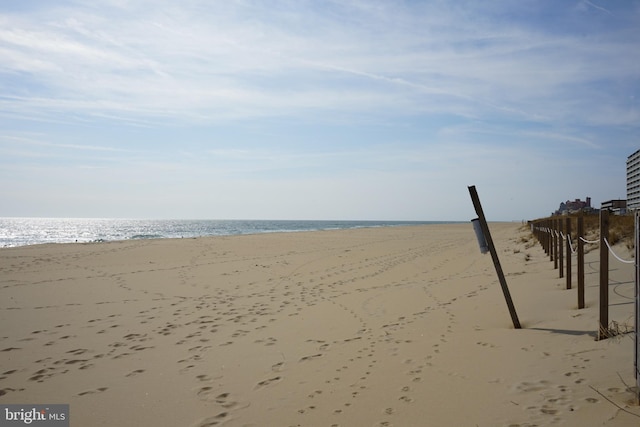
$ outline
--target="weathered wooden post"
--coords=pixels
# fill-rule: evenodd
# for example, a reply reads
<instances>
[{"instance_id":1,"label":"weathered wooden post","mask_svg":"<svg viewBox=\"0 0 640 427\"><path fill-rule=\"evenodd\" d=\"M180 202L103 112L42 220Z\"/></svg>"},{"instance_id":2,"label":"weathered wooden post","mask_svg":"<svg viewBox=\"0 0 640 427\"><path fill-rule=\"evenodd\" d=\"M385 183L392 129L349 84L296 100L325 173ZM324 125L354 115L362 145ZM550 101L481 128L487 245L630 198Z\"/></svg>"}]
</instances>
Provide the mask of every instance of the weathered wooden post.
<instances>
[{"instance_id":1,"label":"weathered wooden post","mask_svg":"<svg viewBox=\"0 0 640 427\"><path fill-rule=\"evenodd\" d=\"M585 307L585 284L584 261L584 243L583 239L584 233L584 218L582 213L578 216L577 229L577 242L578 246L577 253L577 264L578 272L577 270L578 290L578 309L581 309Z\"/></svg>"},{"instance_id":2,"label":"weathered wooden post","mask_svg":"<svg viewBox=\"0 0 640 427\"><path fill-rule=\"evenodd\" d=\"M571 236L571 219L569 216L565 221L566 246L567 259L566 268L566 289L571 289L572 285L572 259Z\"/></svg>"},{"instance_id":3,"label":"weathered wooden post","mask_svg":"<svg viewBox=\"0 0 640 427\"><path fill-rule=\"evenodd\" d=\"M609 253L606 241L608 241L609 235L609 211L605 209L600 211L600 260L599 293L600 300L599 305L599 311L600 317L598 339L605 339L609 337L608 323L609 324L608 316L609 294L608 296L609 268Z\"/></svg>"},{"instance_id":4,"label":"weathered wooden post","mask_svg":"<svg viewBox=\"0 0 640 427\"><path fill-rule=\"evenodd\" d=\"M550 261L553 261L553 247L552 220L548 219L550 220L547 220L547 225L548 237L547 235L548 241L548 250L547 254L549 255Z\"/></svg>"},{"instance_id":5,"label":"weathered wooden post","mask_svg":"<svg viewBox=\"0 0 640 427\"><path fill-rule=\"evenodd\" d=\"M556 223L557 222L554 218L551 221L551 227L553 235L553 269L556 270L558 269L558 234L556 234L558 227Z\"/></svg>"},{"instance_id":6,"label":"weathered wooden post","mask_svg":"<svg viewBox=\"0 0 640 427\"><path fill-rule=\"evenodd\" d=\"M563 230L563 222L562 218L557 220L558 232L558 243L559 265L559 278L564 278L564 245L562 240Z\"/></svg>"},{"instance_id":7,"label":"weathered wooden post","mask_svg":"<svg viewBox=\"0 0 640 427\"><path fill-rule=\"evenodd\" d=\"M553 257L552 246L553 248L552 241L553 243L551 228L551 221L552 220L548 219L545 226L546 227L547 235L547 252L546 252L549 257L550 261L553 261Z\"/></svg>"},{"instance_id":8,"label":"weathered wooden post","mask_svg":"<svg viewBox=\"0 0 640 427\"><path fill-rule=\"evenodd\" d=\"M637 385L636 389L637 395L637 402L640 406L640 323L640 246L640 210L636 210L635 215L635 313L635 351L634 366Z\"/></svg>"},{"instance_id":9,"label":"weathered wooden post","mask_svg":"<svg viewBox=\"0 0 640 427\"><path fill-rule=\"evenodd\" d=\"M475 186L469 186L468 189L482 229L490 254L491 254L494 265L511 317L515 329L520 329L521 327L514 305L511 298L504 274L499 261L497 253L483 211Z\"/></svg>"}]
</instances>

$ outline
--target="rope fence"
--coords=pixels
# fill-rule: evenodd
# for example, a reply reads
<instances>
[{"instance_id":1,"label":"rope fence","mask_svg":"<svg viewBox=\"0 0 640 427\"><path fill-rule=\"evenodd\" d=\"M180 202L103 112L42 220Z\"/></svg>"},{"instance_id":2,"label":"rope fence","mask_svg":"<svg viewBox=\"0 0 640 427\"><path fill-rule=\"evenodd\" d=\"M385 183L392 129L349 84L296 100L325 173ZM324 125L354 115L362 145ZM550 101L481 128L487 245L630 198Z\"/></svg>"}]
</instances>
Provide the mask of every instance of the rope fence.
<instances>
[{"instance_id":1,"label":"rope fence","mask_svg":"<svg viewBox=\"0 0 640 427\"><path fill-rule=\"evenodd\" d=\"M604 241L605 242L610 253L619 261L623 263L632 264L636 263L635 262L635 260L625 260L618 256L613 250L608 240L608 239L605 238Z\"/></svg>"},{"instance_id":2,"label":"rope fence","mask_svg":"<svg viewBox=\"0 0 640 427\"><path fill-rule=\"evenodd\" d=\"M591 244L598 244L599 242L599 240L595 240L593 241L587 240L582 237L579 237L579 239L586 243Z\"/></svg>"},{"instance_id":3,"label":"rope fence","mask_svg":"<svg viewBox=\"0 0 640 427\"><path fill-rule=\"evenodd\" d=\"M585 245L599 245L599 323L597 333L597 340L605 339L616 335L635 332L634 365L637 385L636 397L640 405L640 246L640 211L636 211L633 220L633 236L635 244L632 259L625 259L617 254L612 247L610 236L610 224L609 211L601 209L599 217L599 235L597 240L588 240L585 235L585 218L583 213L576 217L554 217L530 222L532 233L554 264L554 268L559 270L559 278L564 276L564 262L566 258L566 270L567 290L572 288L572 259L575 254L577 266L577 282L578 309L585 308ZM610 256L621 263L634 265L635 281L635 305L634 312L635 322L633 327L620 330L616 321L609 322L609 263ZM629 235L630 231L629 217L615 217L612 220L614 224L612 236ZM590 229L595 228L594 217L589 217ZM633 299L616 292L617 284L614 279L614 293L629 299ZM573 235L576 240L572 240L572 223L578 226Z\"/></svg>"},{"instance_id":4,"label":"rope fence","mask_svg":"<svg viewBox=\"0 0 640 427\"><path fill-rule=\"evenodd\" d=\"M566 235L561 231L554 230L550 229L540 228L539 230L543 232L550 233L555 236L560 238L564 241L567 241L568 245L569 245L571 254L575 255L578 249L573 246L570 235ZM636 260L626 260L622 258L616 254L608 240L605 237L604 241L610 253L620 262L630 264L634 264ZM599 244L601 240L588 240L581 236L577 238L583 242L589 244Z\"/></svg>"},{"instance_id":5,"label":"rope fence","mask_svg":"<svg viewBox=\"0 0 640 427\"><path fill-rule=\"evenodd\" d=\"M565 217L561 218L554 217L530 223L532 232L544 249L550 260L554 262L554 269L558 269L560 278L566 277L566 289L572 289L572 259L575 254L577 259L578 303L578 309L584 308L585 266L584 256L586 252L585 245L597 245L600 249L600 276L599 280L600 296L600 327L598 333L599 340L613 335L609 328L608 311L609 261L609 254L619 262L626 264L634 264L638 269L637 254L632 260L624 259L613 250L609 234L610 230L608 210L600 213L599 236L597 240L587 240L584 224L584 216L580 215L576 218ZM572 238L572 222L578 226L574 234L575 242ZM593 217L590 221L593 225Z\"/></svg>"}]
</instances>

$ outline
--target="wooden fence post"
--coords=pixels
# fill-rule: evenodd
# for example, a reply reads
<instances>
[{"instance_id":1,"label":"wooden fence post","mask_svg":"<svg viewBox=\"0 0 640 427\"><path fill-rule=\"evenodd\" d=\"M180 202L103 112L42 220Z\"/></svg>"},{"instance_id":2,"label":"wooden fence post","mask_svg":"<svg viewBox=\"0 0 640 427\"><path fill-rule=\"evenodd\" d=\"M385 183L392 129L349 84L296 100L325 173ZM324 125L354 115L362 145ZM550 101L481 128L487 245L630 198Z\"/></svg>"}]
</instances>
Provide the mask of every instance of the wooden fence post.
<instances>
[{"instance_id":1,"label":"wooden fence post","mask_svg":"<svg viewBox=\"0 0 640 427\"><path fill-rule=\"evenodd\" d=\"M552 220L548 219L550 220L547 220L548 240L548 251L547 253L549 256L550 261L553 261L553 256L554 258L553 251L553 243Z\"/></svg>"},{"instance_id":2,"label":"wooden fence post","mask_svg":"<svg viewBox=\"0 0 640 427\"><path fill-rule=\"evenodd\" d=\"M598 339L605 339L609 337L609 331L608 326L609 322L608 317L608 310L609 298L608 294L609 270L609 265L608 261L609 257L609 253L606 242L609 237L609 213L606 209L600 211L600 278L599 282L600 310L600 317Z\"/></svg>"},{"instance_id":3,"label":"wooden fence post","mask_svg":"<svg viewBox=\"0 0 640 427\"><path fill-rule=\"evenodd\" d=\"M483 211L475 186L468 186L469 192L486 240L498 277L511 317L515 329L520 329L521 327L514 305L512 301L503 271L501 267L497 253Z\"/></svg>"},{"instance_id":4,"label":"wooden fence post","mask_svg":"<svg viewBox=\"0 0 640 427\"><path fill-rule=\"evenodd\" d=\"M557 242L557 240L556 230L557 230L556 224L556 220L552 218L551 222L552 236L552 251L553 257L552 259L554 263L554 269L558 268Z\"/></svg>"},{"instance_id":5,"label":"wooden fence post","mask_svg":"<svg viewBox=\"0 0 640 427\"><path fill-rule=\"evenodd\" d=\"M635 215L635 294L635 342L636 346L634 351L635 355L634 364L637 387L636 386L637 402L640 405L640 265L639 261L640 253L640 211L636 210Z\"/></svg>"},{"instance_id":6,"label":"wooden fence post","mask_svg":"<svg viewBox=\"0 0 640 427\"><path fill-rule=\"evenodd\" d=\"M571 289L572 285L571 281L572 271L572 261L571 236L571 219L569 216L565 221L566 245L567 260L566 269L566 289Z\"/></svg>"},{"instance_id":7,"label":"wooden fence post","mask_svg":"<svg viewBox=\"0 0 640 427\"><path fill-rule=\"evenodd\" d=\"M559 278L564 278L564 244L562 240L563 226L563 220L558 218L557 222L559 235L558 236L559 270Z\"/></svg>"},{"instance_id":8,"label":"wooden fence post","mask_svg":"<svg viewBox=\"0 0 640 427\"><path fill-rule=\"evenodd\" d=\"M583 309L585 306L585 284L584 261L584 241L582 240L584 236L584 218L582 213L578 216L577 231L577 242L578 246L577 255L577 260L578 299L578 309Z\"/></svg>"}]
</instances>

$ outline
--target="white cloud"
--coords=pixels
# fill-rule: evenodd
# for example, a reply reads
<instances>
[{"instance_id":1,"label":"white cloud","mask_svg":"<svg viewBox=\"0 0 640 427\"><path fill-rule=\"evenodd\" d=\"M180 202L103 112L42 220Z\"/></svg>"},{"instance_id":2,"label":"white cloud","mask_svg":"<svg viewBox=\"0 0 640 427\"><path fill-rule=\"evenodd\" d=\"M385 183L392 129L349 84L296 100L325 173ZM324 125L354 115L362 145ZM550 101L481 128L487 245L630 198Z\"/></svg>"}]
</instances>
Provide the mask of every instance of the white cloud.
<instances>
[{"instance_id":1,"label":"white cloud","mask_svg":"<svg viewBox=\"0 0 640 427\"><path fill-rule=\"evenodd\" d=\"M149 3L132 2L134 6L116 3L112 8L47 9L35 15L4 15L0 36L2 69L9 73L26 72L35 84L45 86L50 98L20 94L13 102L24 103L24 115L32 111L50 114L78 111L119 117L132 114L147 119L207 120L274 115L295 115L299 110L372 111L388 109L435 111L464 116L502 114L519 118L552 120L557 116L580 122L585 109L559 110L554 107L580 91L576 85L637 74L640 59L633 40L545 34L512 24L500 27L490 20L478 19L458 8L428 7L407 8L382 2L371 5L357 2L336 5L322 11L305 2L279 3L271 10L258 3L154 2L152 9ZM595 87L588 94L595 103L603 96Z\"/></svg>"}]
</instances>

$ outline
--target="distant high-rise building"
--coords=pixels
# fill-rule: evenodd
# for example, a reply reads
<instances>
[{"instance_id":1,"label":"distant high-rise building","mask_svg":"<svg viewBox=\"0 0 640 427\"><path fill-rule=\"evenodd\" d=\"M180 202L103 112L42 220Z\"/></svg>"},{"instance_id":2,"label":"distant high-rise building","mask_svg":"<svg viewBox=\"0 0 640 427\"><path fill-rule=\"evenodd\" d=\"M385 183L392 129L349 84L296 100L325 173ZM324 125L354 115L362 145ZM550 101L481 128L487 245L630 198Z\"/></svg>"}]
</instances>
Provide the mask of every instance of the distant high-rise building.
<instances>
[{"instance_id":1,"label":"distant high-rise building","mask_svg":"<svg viewBox=\"0 0 640 427\"><path fill-rule=\"evenodd\" d=\"M632 210L640 208L640 149L627 157L627 209Z\"/></svg>"}]
</instances>

